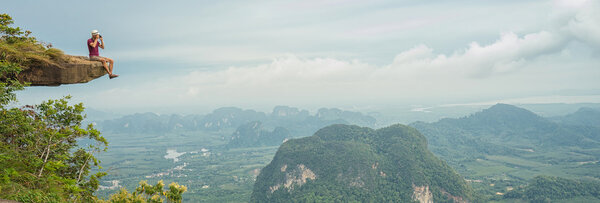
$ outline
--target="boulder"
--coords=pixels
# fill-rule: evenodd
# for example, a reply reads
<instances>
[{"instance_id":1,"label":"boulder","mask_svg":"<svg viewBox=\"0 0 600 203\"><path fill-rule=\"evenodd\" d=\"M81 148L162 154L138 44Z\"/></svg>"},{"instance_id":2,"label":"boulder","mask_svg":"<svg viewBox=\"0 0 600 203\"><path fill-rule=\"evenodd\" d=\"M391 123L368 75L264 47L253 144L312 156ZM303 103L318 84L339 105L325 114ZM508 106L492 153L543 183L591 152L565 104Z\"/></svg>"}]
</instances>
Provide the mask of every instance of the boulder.
<instances>
[{"instance_id":1,"label":"boulder","mask_svg":"<svg viewBox=\"0 0 600 203\"><path fill-rule=\"evenodd\" d=\"M96 61L90 61L88 57L82 56L78 56L64 55L64 62L29 67L25 67L23 71L21 71L17 77L20 82L29 82L31 86L57 86L67 84L85 83L108 74L100 62Z\"/></svg>"}]
</instances>

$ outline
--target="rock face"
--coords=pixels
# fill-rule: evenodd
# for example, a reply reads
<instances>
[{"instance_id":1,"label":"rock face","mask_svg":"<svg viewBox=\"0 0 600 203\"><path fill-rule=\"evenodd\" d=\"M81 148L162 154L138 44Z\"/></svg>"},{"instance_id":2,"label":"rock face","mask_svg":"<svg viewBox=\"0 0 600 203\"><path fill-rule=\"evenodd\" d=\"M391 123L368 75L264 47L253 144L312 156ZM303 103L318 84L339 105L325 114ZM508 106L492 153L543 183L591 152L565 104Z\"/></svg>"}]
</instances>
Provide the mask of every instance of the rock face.
<instances>
[{"instance_id":1,"label":"rock face","mask_svg":"<svg viewBox=\"0 0 600 203\"><path fill-rule=\"evenodd\" d=\"M308 179L310 180L314 180L317 178L315 174L308 168L304 165L303 164L299 164L296 169L292 170L293 171L286 172L287 167L287 165L284 165L281 169L281 171L286 173L285 181L276 185L270 187L269 189L271 193L272 193L279 189L282 185L283 183L283 187L287 189L288 192L293 190L295 186L299 187L306 183Z\"/></svg>"},{"instance_id":2,"label":"rock face","mask_svg":"<svg viewBox=\"0 0 600 203\"><path fill-rule=\"evenodd\" d=\"M96 61L89 61L87 56L75 56L65 55L65 59L66 63L57 64L53 64L37 67L26 67L17 77L19 81L31 83L31 86L58 86L64 84L86 83L92 80L103 76L107 73L101 63Z\"/></svg>"},{"instance_id":3,"label":"rock face","mask_svg":"<svg viewBox=\"0 0 600 203\"><path fill-rule=\"evenodd\" d=\"M414 186L413 184L413 199L414 201L418 201L420 203L433 203L433 196L431 192L430 190L429 192L429 186L420 186L422 187Z\"/></svg>"}]
</instances>

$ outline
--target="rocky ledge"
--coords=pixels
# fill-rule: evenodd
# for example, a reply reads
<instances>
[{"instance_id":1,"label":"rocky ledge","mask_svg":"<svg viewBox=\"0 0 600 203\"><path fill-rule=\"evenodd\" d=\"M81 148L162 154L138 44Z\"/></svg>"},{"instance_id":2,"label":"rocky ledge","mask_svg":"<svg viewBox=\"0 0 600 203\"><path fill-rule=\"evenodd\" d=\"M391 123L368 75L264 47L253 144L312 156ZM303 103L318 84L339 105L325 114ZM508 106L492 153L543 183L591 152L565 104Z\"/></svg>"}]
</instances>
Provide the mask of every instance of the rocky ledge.
<instances>
[{"instance_id":1,"label":"rocky ledge","mask_svg":"<svg viewBox=\"0 0 600 203\"><path fill-rule=\"evenodd\" d=\"M100 62L94 61L90 61L86 56L78 56L64 55L65 63L54 64L50 64L42 66L30 67L26 67L17 77L20 82L29 82L31 86L57 86L67 84L85 83L108 74Z\"/></svg>"}]
</instances>

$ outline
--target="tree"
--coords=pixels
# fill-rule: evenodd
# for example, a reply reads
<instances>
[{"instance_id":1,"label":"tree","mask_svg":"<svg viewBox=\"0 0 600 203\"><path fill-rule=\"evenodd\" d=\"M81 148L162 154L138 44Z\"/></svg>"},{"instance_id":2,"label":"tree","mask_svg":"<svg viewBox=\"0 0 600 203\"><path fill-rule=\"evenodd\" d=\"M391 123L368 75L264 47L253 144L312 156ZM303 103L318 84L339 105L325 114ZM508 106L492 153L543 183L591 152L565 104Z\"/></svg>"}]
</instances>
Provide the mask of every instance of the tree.
<instances>
[{"instance_id":1,"label":"tree","mask_svg":"<svg viewBox=\"0 0 600 203\"><path fill-rule=\"evenodd\" d=\"M169 184L169 190L164 191L164 184L161 179L157 184L153 186L148 184L146 181L141 181L137 187L134 192L130 193L125 189L121 189L118 193L113 194L108 201L101 201L101 202L124 203L128 202L151 203L163 203L166 197L167 202L180 203L182 202L182 195L187 189L187 187L174 183Z\"/></svg>"},{"instance_id":2,"label":"tree","mask_svg":"<svg viewBox=\"0 0 600 203\"><path fill-rule=\"evenodd\" d=\"M21 107L10 107L16 100L15 92L23 89L27 84L18 81L16 77L23 67L39 61L50 63L63 53L57 49L47 49L33 37L29 37L30 31L23 31L19 28L9 27L14 22L8 14L0 14L0 174L0 198L15 200L22 202L104 202L93 195L99 185L99 179L107 173L101 172L90 174L92 167L101 168L94 154L107 150L108 143L92 125L82 126L84 108L82 103L72 105L67 101L72 97L68 96L57 100L49 100L37 105L28 105ZM150 195L149 202L162 202L162 195L170 202L181 202L183 193L188 189L176 183L170 183L168 191L163 191L163 185L162 181L152 187L142 181L133 196ZM112 196L127 195L127 191L123 190ZM86 140L85 144L81 144L80 140ZM129 201L115 201L111 202L131 202Z\"/></svg>"},{"instance_id":3,"label":"tree","mask_svg":"<svg viewBox=\"0 0 600 203\"><path fill-rule=\"evenodd\" d=\"M7 14L0 14L0 37L4 40L11 42L22 41L27 40L33 42L37 41L34 37L30 37L31 31L26 30L22 32L21 28L17 27L11 27L10 25L14 23L14 20Z\"/></svg>"},{"instance_id":4,"label":"tree","mask_svg":"<svg viewBox=\"0 0 600 203\"><path fill-rule=\"evenodd\" d=\"M108 143L91 124L84 128L80 125L85 117L81 115L84 109L82 104L68 105L69 96L58 100L49 100L38 105L30 105L19 108L7 108L3 104L0 109L0 168L2 168L2 179L0 183L0 197L26 202L63 201L88 201L97 199L93 194L99 186L98 179L106 174L101 172L90 174L91 167L99 167L99 161L94 157L95 153L106 150ZM2 99L6 101L14 101L10 85L4 85L2 91L9 94L2 95ZM82 146L76 142L81 139L88 139L92 141L90 144Z\"/></svg>"}]
</instances>

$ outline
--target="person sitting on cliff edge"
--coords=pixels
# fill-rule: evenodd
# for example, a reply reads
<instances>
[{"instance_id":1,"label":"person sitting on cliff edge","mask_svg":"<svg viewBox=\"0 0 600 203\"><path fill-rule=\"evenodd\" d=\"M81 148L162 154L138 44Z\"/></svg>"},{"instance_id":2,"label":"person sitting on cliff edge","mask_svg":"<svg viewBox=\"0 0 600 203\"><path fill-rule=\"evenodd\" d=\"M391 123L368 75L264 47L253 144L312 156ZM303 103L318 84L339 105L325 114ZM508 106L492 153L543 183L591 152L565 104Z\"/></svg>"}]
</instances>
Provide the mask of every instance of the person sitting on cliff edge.
<instances>
[{"instance_id":1,"label":"person sitting on cliff edge","mask_svg":"<svg viewBox=\"0 0 600 203\"><path fill-rule=\"evenodd\" d=\"M90 60L95 61L100 61L108 73L109 74L109 78L112 79L119 76L120 75L113 74L113 68L114 60L106 57L99 56L99 52L98 47L104 49L104 44L102 36L101 36L97 30L93 30L91 33L93 37L87 40L87 44L89 52L89 56ZM107 62L111 64L107 66Z\"/></svg>"}]
</instances>

